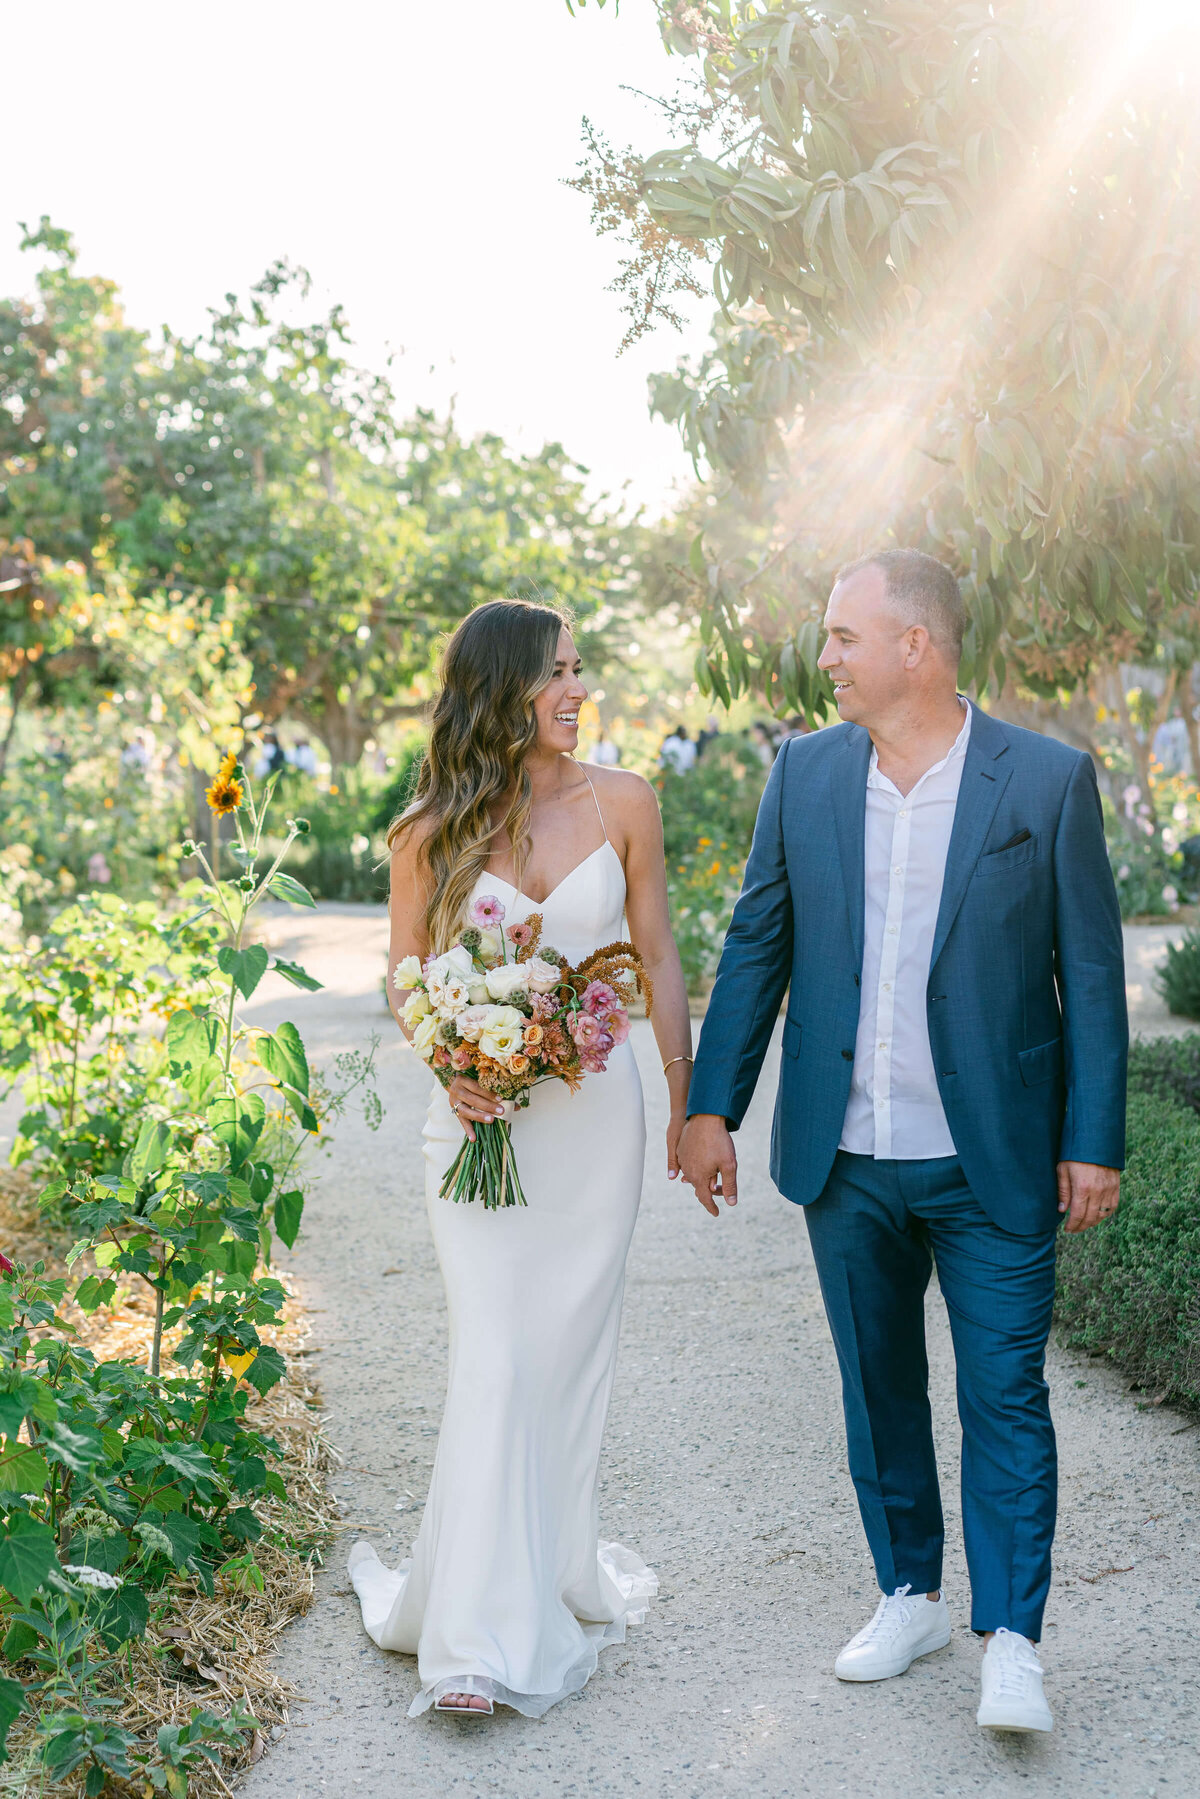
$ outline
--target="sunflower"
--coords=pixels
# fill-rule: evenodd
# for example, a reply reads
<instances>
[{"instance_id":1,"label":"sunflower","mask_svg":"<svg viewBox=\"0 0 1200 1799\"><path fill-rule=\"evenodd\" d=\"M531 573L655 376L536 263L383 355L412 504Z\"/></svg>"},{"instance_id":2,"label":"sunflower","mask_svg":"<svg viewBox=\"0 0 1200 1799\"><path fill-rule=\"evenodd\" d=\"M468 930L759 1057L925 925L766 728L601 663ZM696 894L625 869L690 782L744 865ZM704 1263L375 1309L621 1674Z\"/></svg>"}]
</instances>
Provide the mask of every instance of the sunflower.
<instances>
[{"instance_id":1,"label":"sunflower","mask_svg":"<svg viewBox=\"0 0 1200 1799\"><path fill-rule=\"evenodd\" d=\"M216 815L223 816L237 810L243 804L244 792L242 783L234 777L238 765L235 753L229 752L223 760L214 781L206 790L206 799L209 806Z\"/></svg>"}]
</instances>

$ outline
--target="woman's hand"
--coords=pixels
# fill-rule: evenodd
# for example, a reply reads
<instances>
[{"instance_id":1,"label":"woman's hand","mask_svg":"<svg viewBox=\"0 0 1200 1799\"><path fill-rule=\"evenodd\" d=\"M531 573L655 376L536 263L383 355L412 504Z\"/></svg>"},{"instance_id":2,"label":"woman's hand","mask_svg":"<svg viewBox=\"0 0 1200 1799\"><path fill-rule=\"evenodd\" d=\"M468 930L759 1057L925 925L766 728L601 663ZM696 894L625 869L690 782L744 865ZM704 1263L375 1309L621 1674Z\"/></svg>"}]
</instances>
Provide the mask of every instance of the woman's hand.
<instances>
[{"instance_id":1,"label":"woman's hand","mask_svg":"<svg viewBox=\"0 0 1200 1799\"><path fill-rule=\"evenodd\" d=\"M679 1144L687 1119L686 1108L686 1100L679 1100L672 1105L666 1135L667 1161L668 1180L676 1179L680 1171L678 1152Z\"/></svg>"},{"instance_id":2,"label":"woman's hand","mask_svg":"<svg viewBox=\"0 0 1200 1799\"><path fill-rule=\"evenodd\" d=\"M475 1122L491 1122L503 1115L503 1104L489 1093L476 1081L464 1075L457 1075L446 1090L451 1107L470 1141L475 1141Z\"/></svg>"}]
</instances>

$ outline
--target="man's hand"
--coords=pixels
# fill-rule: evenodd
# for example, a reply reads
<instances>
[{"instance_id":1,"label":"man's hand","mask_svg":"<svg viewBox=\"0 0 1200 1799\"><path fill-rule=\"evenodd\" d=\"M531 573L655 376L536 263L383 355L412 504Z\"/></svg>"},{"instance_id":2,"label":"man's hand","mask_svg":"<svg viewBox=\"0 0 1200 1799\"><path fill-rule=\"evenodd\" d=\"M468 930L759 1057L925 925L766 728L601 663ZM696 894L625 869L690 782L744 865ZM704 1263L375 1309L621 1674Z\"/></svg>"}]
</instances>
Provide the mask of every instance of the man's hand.
<instances>
[{"instance_id":1,"label":"man's hand","mask_svg":"<svg viewBox=\"0 0 1200 1799\"><path fill-rule=\"evenodd\" d=\"M1070 1213L1064 1228L1069 1233L1077 1233L1090 1228L1116 1212L1120 1197L1120 1171L1103 1166L1064 1160L1057 1165L1057 1176L1060 1213Z\"/></svg>"},{"instance_id":2,"label":"man's hand","mask_svg":"<svg viewBox=\"0 0 1200 1799\"><path fill-rule=\"evenodd\" d=\"M722 1196L729 1207L737 1204L737 1159L732 1139L724 1119L718 1115L697 1114L688 1120L679 1144L679 1163L685 1181L692 1186L700 1202L713 1217L720 1216L716 1198Z\"/></svg>"}]
</instances>

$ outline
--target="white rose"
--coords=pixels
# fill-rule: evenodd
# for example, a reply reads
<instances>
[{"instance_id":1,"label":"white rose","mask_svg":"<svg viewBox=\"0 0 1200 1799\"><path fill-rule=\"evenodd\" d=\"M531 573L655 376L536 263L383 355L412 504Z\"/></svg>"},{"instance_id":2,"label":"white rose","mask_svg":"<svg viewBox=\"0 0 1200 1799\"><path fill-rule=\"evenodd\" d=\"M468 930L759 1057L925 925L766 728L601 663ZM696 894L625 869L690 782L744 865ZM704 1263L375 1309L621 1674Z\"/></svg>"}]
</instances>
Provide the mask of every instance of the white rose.
<instances>
[{"instance_id":1,"label":"white rose","mask_svg":"<svg viewBox=\"0 0 1200 1799\"><path fill-rule=\"evenodd\" d=\"M479 930L480 941L477 954L480 960L486 961L499 959L503 953L503 940L500 932L489 928Z\"/></svg>"},{"instance_id":2,"label":"white rose","mask_svg":"<svg viewBox=\"0 0 1200 1799\"><path fill-rule=\"evenodd\" d=\"M412 1045L417 1054L424 1060L430 1061L439 1039L439 1020L434 1014L430 1013L419 1021L413 1036Z\"/></svg>"},{"instance_id":3,"label":"white rose","mask_svg":"<svg viewBox=\"0 0 1200 1799\"><path fill-rule=\"evenodd\" d=\"M469 989L470 1002L473 1007L484 1006L488 1003L489 997L485 981L476 981Z\"/></svg>"},{"instance_id":4,"label":"white rose","mask_svg":"<svg viewBox=\"0 0 1200 1799\"><path fill-rule=\"evenodd\" d=\"M535 955L521 965L529 990L533 992L544 993L552 991L559 983L562 977L560 967Z\"/></svg>"},{"instance_id":5,"label":"white rose","mask_svg":"<svg viewBox=\"0 0 1200 1799\"><path fill-rule=\"evenodd\" d=\"M460 946L456 946L437 958L430 966L425 978L428 990L435 1006L442 1005L444 989L449 981L470 981L474 973L473 960L469 952Z\"/></svg>"},{"instance_id":6,"label":"white rose","mask_svg":"<svg viewBox=\"0 0 1200 1799\"><path fill-rule=\"evenodd\" d=\"M529 984L525 965L511 963L502 965L489 971L486 978L487 991L494 1001L503 1002L518 994L523 996L528 992Z\"/></svg>"},{"instance_id":7,"label":"white rose","mask_svg":"<svg viewBox=\"0 0 1200 1799\"><path fill-rule=\"evenodd\" d=\"M484 1003L473 1003L459 1014L455 1021L459 1036L464 1041L477 1042L489 1016L496 1008ZM483 990L486 1000L486 989Z\"/></svg>"},{"instance_id":8,"label":"white rose","mask_svg":"<svg viewBox=\"0 0 1200 1799\"><path fill-rule=\"evenodd\" d=\"M508 1057L522 1049L525 1019L514 1007L496 1006L491 1011L479 1038L480 1049L487 1055L501 1062L507 1061Z\"/></svg>"},{"instance_id":9,"label":"white rose","mask_svg":"<svg viewBox=\"0 0 1200 1799\"><path fill-rule=\"evenodd\" d=\"M417 990L411 993L402 1010L402 1019L405 1026L411 1030L415 1028L419 1021L430 1014L431 1008L428 996L423 991Z\"/></svg>"},{"instance_id":10,"label":"white rose","mask_svg":"<svg viewBox=\"0 0 1200 1799\"><path fill-rule=\"evenodd\" d=\"M415 955L408 955L398 964L392 975L393 985L397 991L416 989L422 978L421 960Z\"/></svg>"},{"instance_id":11,"label":"white rose","mask_svg":"<svg viewBox=\"0 0 1200 1799\"><path fill-rule=\"evenodd\" d=\"M464 980L452 978L443 983L441 1006L442 1010L454 1014L459 1013L470 1004L470 989Z\"/></svg>"}]
</instances>

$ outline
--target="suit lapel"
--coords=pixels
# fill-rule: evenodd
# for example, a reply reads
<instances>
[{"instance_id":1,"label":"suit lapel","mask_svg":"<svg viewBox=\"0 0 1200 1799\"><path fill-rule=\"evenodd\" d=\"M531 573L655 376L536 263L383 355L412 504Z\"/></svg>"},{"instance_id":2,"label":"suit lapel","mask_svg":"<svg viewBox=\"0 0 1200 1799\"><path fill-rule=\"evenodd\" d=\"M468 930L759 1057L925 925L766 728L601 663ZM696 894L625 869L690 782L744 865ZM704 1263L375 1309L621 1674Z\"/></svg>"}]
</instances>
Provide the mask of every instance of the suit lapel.
<instances>
[{"instance_id":1,"label":"suit lapel","mask_svg":"<svg viewBox=\"0 0 1200 1799\"><path fill-rule=\"evenodd\" d=\"M871 740L868 732L860 727L852 727L846 734L842 756L833 759L830 770L831 801L837 837L856 971L862 967L865 905L864 881L865 793L871 753Z\"/></svg>"},{"instance_id":2,"label":"suit lapel","mask_svg":"<svg viewBox=\"0 0 1200 1799\"><path fill-rule=\"evenodd\" d=\"M941 898L930 963L931 970L936 964L960 908L998 806L1013 770L1007 760L1008 742L1002 727L972 704L972 721L946 863Z\"/></svg>"}]
</instances>

